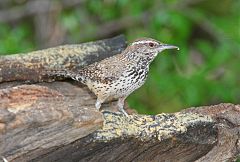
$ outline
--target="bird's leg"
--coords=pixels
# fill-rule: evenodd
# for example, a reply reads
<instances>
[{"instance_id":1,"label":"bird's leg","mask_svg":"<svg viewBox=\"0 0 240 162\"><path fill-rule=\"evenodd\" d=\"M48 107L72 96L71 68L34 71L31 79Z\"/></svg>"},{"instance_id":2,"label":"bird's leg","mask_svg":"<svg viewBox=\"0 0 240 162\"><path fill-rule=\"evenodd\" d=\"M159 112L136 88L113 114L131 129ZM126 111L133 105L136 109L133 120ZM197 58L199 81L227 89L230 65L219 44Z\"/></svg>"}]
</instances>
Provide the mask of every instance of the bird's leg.
<instances>
[{"instance_id":1,"label":"bird's leg","mask_svg":"<svg viewBox=\"0 0 240 162\"><path fill-rule=\"evenodd\" d=\"M1 159L2 157L3 162L8 162L8 160L4 157L2 155Z\"/></svg>"},{"instance_id":2,"label":"bird's leg","mask_svg":"<svg viewBox=\"0 0 240 162\"><path fill-rule=\"evenodd\" d=\"M128 116L127 112L124 110L124 102L126 98L127 97L123 97L119 98L117 103L119 111L120 111L126 116Z\"/></svg>"},{"instance_id":3,"label":"bird's leg","mask_svg":"<svg viewBox=\"0 0 240 162\"><path fill-rule=\"evenodd\" d=\"M99 111L101 107L102 102L98 99L97 100L95 104L95 108Z\"/></svg>"}]
</instances>

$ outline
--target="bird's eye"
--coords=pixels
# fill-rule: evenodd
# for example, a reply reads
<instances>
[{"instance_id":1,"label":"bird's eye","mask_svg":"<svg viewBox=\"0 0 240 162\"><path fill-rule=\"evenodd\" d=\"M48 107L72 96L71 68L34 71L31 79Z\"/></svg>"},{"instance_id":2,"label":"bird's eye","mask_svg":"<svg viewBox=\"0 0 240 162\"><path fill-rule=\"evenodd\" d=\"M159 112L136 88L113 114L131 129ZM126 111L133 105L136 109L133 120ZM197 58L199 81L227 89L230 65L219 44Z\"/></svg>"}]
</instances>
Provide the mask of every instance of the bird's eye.
<instances>
[{"instance_id":1,"label":"bird's eye","mask_svg":"<svg viewBox=\"0 0 240 162\"><path fill-rule=\"evenodd\" d=\"M150 42L149 45L150 47L154 47L154 43Z\"/></svg>"}]
</instances>

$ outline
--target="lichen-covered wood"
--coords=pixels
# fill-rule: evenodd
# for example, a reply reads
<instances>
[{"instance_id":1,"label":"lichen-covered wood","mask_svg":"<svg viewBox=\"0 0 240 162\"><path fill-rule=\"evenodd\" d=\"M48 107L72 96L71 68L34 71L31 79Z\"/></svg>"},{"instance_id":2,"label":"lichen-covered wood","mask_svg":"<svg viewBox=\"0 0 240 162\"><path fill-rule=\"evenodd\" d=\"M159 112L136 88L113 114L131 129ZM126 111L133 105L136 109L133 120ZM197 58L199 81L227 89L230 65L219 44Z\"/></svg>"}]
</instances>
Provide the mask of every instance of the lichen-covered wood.
<instances>
[{"instance_id":1,"label":"lichen-covered wood","mask_svg":"<svg viewBox=\"0 0 240 162\"><path fill-rule=\"evenodd\" d=\"M52 83L42 83L31 85L18 85L7 83L1 84L0 96L2 103L0 108L1 112L0 120L1 124L0 149L1 155L12 161L98 161L104 160L109 161L184 161L209 161L214 158L214 161L224 161L224 158L235 159L239 152L237 142L239 138L237 132L238 130L240 105L222 104L214 106L193 108L172 114L144 115L134 114L127 117L114 111L115 103L105 104L103 108L103 115L94 109L94 96L87 88L74 83L60 82L54 82ZM7 85L12 87L6 88Z\"/></svg>"},{"instance_id":2,"label":"lichen-covered wood","mask_svg":"<svg viewBox=\"0 0 240 162\"><path fill-rule=\"evenodd\" d=\"M135 113L129 109L126 110L131 114L127 117L118 112L116 108L116 102L107 103L103 105L102 112L97 111L94 106L96 98L86 87L79 83L69 80L51 82L31 83L22 81L44 81L40 78L34 80L31 71L22 72L21 66L19 69L22 76L18 75L18 70L15 66L5 65L2 60L7 59L3 57L0 60L1 74L2 80L0 84L0 156L5 157L9 161L25 162L26 161L46 162L111 161L137 161L190 162L194 161L203 162L211 161L211 162L234 161L239 154L240 146L239 141L240 109L240 105L226 104L191 108L178 112L170 114L146 115L142 115ZM46 54L38 59L30 59L27 61L39 64L39 59L41 63L44 58L48 58L48 49ZM59 63L53 61L50 65L44 63L45 68L56 68L51 65ZM125 45L125 41L120 41L113 46L120 47ZM17 55L12 57L22 62L23 55ZM60 64L61 69L66 67L65 63ZM34 67L35 75L38 75L37 71L38 67ZM104 51L102 56L98 58L106 57ZM93 44L88 44L89 48ZM111 52L107 55L115 54ZM6 73L9 69L10 73Z\"/></svg>"}]
</instances>

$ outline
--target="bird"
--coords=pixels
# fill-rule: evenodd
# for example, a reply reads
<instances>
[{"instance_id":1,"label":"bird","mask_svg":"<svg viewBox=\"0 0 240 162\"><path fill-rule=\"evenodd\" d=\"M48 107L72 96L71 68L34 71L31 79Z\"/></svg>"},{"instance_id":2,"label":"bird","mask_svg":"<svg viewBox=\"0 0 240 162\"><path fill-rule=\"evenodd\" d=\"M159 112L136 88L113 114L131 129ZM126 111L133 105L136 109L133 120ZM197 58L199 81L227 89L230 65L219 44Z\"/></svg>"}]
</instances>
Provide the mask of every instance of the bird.
<instances>
[{"instance_id":1,"label":"bird","mask_svg":"<svg viewBox=\"0 0 240 162\"><path fill-rule=\"evenodd\" d=\"M95 108L99 111L103 103L108 101L117 100L117 106L119 111L128 117L128 113L124 109L124 102L127 97L133 92L144 84L147 78L149 71L149 66L156 56L164 50L169 49L179 49L177 46L166 44L151 38L139 38L134 41L127 46L127 48L120 53L89 65L77 70L54 70L48 74L54 75L61 76L65 78L70 78L86 85L97 97Z\"/></svg>"}]
</instances>

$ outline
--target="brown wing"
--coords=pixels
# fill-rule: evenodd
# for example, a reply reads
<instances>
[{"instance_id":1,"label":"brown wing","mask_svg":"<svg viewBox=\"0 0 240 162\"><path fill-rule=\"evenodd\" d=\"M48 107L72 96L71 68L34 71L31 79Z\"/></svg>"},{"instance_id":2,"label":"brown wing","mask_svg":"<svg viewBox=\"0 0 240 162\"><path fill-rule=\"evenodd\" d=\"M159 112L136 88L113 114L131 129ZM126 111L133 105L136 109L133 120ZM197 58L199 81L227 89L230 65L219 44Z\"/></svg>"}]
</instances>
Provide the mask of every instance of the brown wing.
<instances>
[{"instance_id":1,"label":"brown wing","mask_svg":"<svg viewBox=\"0 0 240 162\"><path fill-rule=\"evenodd\" d=\"M105 59L101 61L90 65L86 67L79 71L79 75L83 75L81 76L84 77L85 80L98 81L102 82L103 83L110 81L112 81L118 79L126 69L127 66L126 61L123 60L123 58L121 58L121 55L115 55L115 56L108 58Z\"/></svg>"},{"instance_id":2,"label":"brown wing","mask_svg":"<svg viewBox=\"0 0 240 162\"><path fill-rule=\"evenodd\" d=\"M85 84L88 80L93 81L98 81L104 83L105 83L118 79L127 68L128 62L122 58L121 59L121 55L115 55L115 56L108 58L105 59L99 62L94 63L81 69L76 70L65 70L67 69L61 70L50 70L46 72L46 75L53 76L61 76L67 78L71 78L75 80L79 81Z\"/></svg>"}]
</instances>

